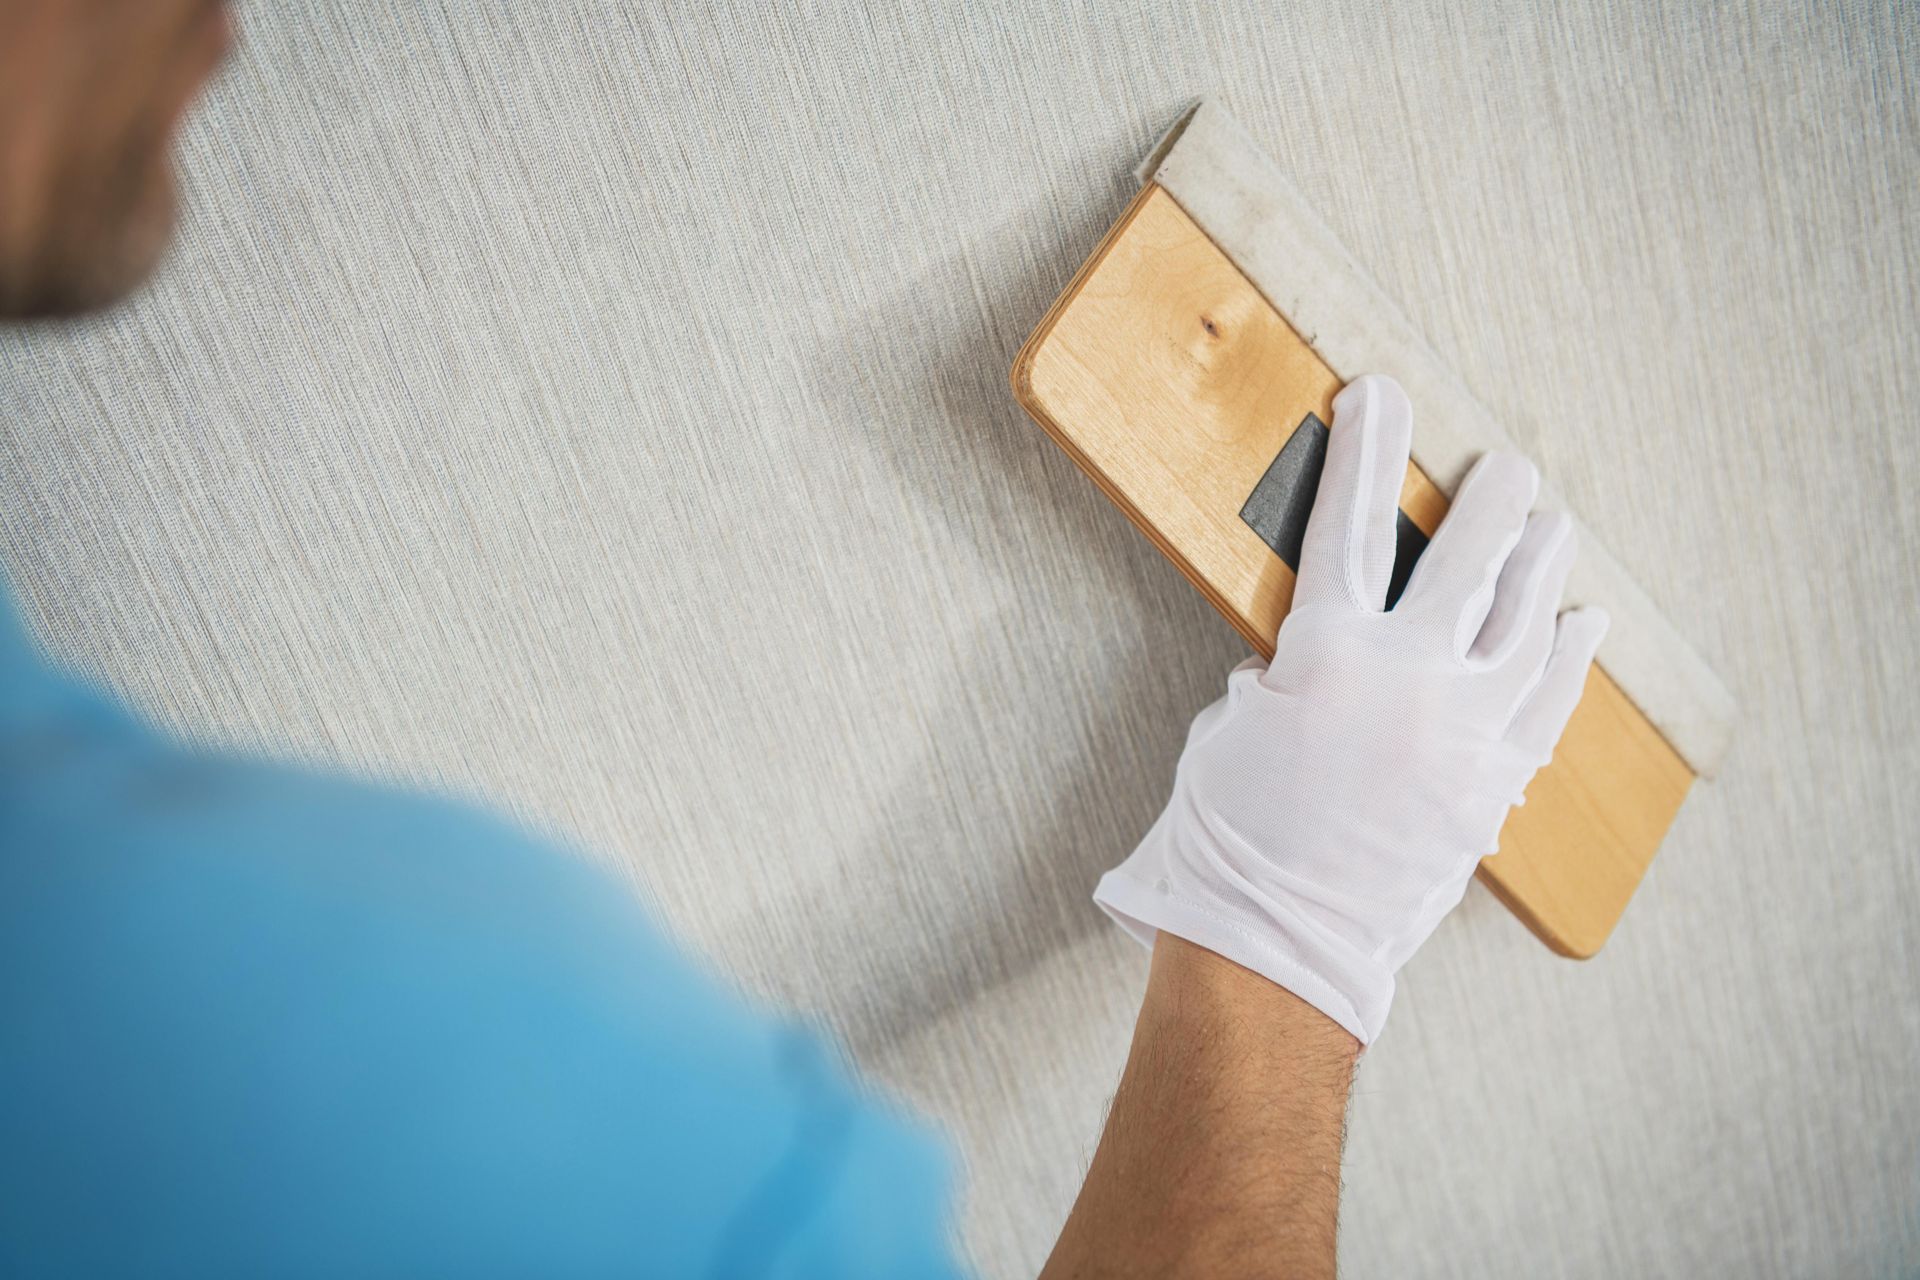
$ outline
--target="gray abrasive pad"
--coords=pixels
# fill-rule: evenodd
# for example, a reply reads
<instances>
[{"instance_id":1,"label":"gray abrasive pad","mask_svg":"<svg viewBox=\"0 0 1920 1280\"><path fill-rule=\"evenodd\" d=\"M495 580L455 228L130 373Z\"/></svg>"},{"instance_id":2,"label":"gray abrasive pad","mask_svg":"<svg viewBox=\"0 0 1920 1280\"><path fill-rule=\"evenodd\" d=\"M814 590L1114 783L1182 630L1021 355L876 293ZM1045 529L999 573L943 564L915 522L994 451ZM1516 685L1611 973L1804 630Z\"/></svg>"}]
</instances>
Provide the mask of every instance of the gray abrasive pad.
<instances>
[{"instance_id":1,"label":"gray abrasive pad","mask_svg":"<svg viewBox=\"0 0 1920 1280\"><path fill-rule=\"evenodd\" d=\"M1240 510L1240 518L1297 574L1307 524L1323 470L1330 437L1329 428L1315 414L1307 414L1288 439ZM1405 589L1416 561L1429 539L1402 510L1396 518L1396 553L1384 603L1391 610Z\"/></svg>"}]
</instances>

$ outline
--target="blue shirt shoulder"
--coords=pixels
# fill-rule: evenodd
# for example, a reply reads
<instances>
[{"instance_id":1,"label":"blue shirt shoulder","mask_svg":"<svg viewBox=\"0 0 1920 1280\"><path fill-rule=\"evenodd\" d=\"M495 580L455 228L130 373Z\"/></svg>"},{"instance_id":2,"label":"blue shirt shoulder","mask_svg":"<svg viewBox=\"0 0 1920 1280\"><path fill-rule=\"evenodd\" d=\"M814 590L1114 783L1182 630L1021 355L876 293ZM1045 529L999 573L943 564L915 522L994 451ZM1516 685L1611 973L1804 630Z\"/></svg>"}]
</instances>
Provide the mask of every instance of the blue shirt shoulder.
<instances>
[{"instance_id":1,"label":"blue shirt shoulder","mask_svg":"<svg viewBox=\"0 0 1920 1280\"><path fill-rule=\"evenodd\" d=\"M951 1276L944 1155L935 1140L859 1091L832 1052L808 1031L757 1013L667 945L624 885L492 818L421 796L179 749L35 658L0 595L0 1273L28 1275Z\"/></svg>"}]
</instances>

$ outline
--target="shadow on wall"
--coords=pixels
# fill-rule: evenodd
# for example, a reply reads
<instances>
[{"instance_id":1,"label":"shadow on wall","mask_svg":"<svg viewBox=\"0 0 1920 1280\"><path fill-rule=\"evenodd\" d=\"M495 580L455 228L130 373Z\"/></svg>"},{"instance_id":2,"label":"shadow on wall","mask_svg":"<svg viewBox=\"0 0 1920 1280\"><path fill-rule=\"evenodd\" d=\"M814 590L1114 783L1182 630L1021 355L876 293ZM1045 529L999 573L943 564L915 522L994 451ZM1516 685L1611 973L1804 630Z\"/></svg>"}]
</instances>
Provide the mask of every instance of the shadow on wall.
<instances>
[{"instance_id":1,"label":"shadow on wall","mask_svg":"<svg viewBox=\"0 0 1920 1280\"><path fill-rule=\"evenodd\" d=\"M953 688L968 693L927 717L939 729L917 761L899 763L903 784L874 817L867 844L847 866L883 869L863 884L825 883L788 908L813 924L807 957L775 958L751 980L776 998L812 1007L863 1057L1029 970L1052 952L1107 924L1089 898L1098 875L1130 851L1164 803L1189 719L1220 692L1225 672L1246 653L1244 644L1013 401L1007 378L1019 346L1132 193L1119 183L1112 195L1070 222L1042 207L961 250L919 281L875 305L814 368L812 392L843 421L868 423L870 444L963 560L1004 588L995 597L1016 602L975 623ZM818 955L853 957L854 970L828 994L792 976L818 969ZM909 400L885 403L876 388L905 386ZM928 583L929 607L940 608L943 583ZM1034 228L1059 228L1038 252Z\"/></svg>"}]
</instances>

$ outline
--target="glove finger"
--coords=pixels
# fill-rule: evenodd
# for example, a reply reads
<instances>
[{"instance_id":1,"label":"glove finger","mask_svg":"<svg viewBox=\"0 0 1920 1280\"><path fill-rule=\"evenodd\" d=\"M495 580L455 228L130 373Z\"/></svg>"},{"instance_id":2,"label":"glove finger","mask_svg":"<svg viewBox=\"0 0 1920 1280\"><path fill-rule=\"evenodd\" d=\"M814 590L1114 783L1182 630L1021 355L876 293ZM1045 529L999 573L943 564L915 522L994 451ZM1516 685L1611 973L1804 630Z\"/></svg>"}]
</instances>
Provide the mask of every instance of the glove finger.
<instances>
[{"instance_id":1,"label":"glove finger","mask_svg":"<svg viewBox=\"0 0 1920 1280\"><path fill-rule=\"evenodd\" d=\"M1463 656L1486 619L1494 599L1496 581L1522 533L1539 484L1538 472L1530 461L1514 453L1494 452L1483 456L1466 477L1426 551L1420 557L1398 609L1429 612L1450 622L1454 653Z\"/></svg>"},{"instance_id":2,"label":"glove finger","mask_svg":"<svg viewBox=\"0 0 1920 1280\"><path fill-rule=\"evenodd\" d=\"M1586 687L1593 659L1611 621L1602 608L1589 606L1570 611L1559 618L1553 647L1540 681L1518 711L1507 735L1508 741L1543 765L1548 761Z\"/></svg>"},{"instance_id":3,"label":"glove finger","mask_svg":"<svg viewBox=\"0 0 1920 1280\"><path fill-rule=\"evenodd\" d=\"M1524 684L1531 685L1551 648L1560 598L1575 557L1577 542L1572 518L1560 512L1535 512L1526 522L1525 529L1501 571L1487 616L1467 655L1470 662L1487 669L1513 660L1525 646Z\"/></svg>"},{"instance_id":4,"label":"glove finger","mask_svg":"<svg viewBox=\"0 0 1920 1280\"><path fill-rule=\"evenodd\" d=\"M1334 416L1324 468L1303 540L1296 590L1297 603L1351 601L1375 613L1383 609L1396 549L1395 530L1399 493L1408 466L1413 412L1404 391L1389 377L1368 374L1350 383L1334 400Z\"/></svg>"}]
</instances>

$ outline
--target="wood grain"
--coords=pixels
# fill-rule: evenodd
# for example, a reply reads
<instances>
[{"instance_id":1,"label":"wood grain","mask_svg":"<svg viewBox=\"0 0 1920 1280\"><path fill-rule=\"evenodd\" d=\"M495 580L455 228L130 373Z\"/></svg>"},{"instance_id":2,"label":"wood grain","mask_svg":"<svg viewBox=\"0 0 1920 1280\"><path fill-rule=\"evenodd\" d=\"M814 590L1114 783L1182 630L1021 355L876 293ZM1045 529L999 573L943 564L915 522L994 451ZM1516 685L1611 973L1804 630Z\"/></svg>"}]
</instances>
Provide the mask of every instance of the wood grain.
<instances>
[{"instance_id":1,"label":"wood grain","mask_svg":"<svg viewBox=\"0 0 1920 1280\"><path fill-rule=\"evenodd\" d=\"M1294 574L1238 516L1241 506L1289 435L1310 411L1327 423L1341 380L1165 191L1149 184L1118 220L1024 346L1011 373L1015 397L1261 654L1268 657L1292 596ZM1481 863L1480 877L1530 930L1563 956L1590 957L1611 933L1691 785L1693 773L1605 672L1596 668L1551 764L1541 771L1502 831L1499 852ZM1443 516L1448 500L1416 467L1408 468L1401 507L1428 534Z\"/></svg>"}]
</instances>

